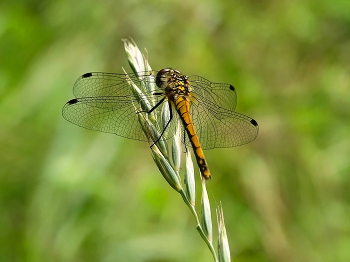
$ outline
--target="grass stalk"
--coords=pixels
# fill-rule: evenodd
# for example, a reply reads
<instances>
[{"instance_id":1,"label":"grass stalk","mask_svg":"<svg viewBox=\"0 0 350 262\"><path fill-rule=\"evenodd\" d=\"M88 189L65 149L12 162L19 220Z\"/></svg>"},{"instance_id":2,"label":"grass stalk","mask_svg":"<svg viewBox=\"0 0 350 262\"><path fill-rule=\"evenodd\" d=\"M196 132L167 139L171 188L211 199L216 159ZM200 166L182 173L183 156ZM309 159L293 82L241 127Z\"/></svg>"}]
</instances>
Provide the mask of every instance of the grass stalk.
<instances>
[{"instance_id":1,"label":"grass stalk","mask_svg":"<svg viewBox=\"0 0 350 262\"><path fill-rule=\"evenodd\" d=\"M184 186L181 182L180 172L182 148L181 143L181 132L180 123L178 123L171 146L168 146L166 142L161 138L158 142L150 147L153 159L161 173L170 186L177 191L181 195L183 200L191 211L197 223L196 228L200 235L207 245L213 256L215 262L226 262L230 259L225 226L223 220L223 214L222 207L217 208L217 215L219 231L218 247L219 257L214 248L212 240L212 223L209 199L206 188L206 181L202 178L201 218L198 215L195 206L195 180L193 164L189 150L186 150L186 159L184 181ZM142 54L134 42L127 40L123 40L129 63L135 75L140 76L140 81L142 77L139 72L151 72L151 68L146 58ZM157 141L161 133L157 128L161 130L167 117L168 106L164 106L161 113L161 117L157 117L139 114L139 121L147 137L150 133L156 135L149 140ZM153 77L153 82L150 78L138 87L128 79L130 86L132 86L137 97L145 97L142 93L143 88L145 92L154 91L154 75L149 74L149 77ZM141 105L142 109L148 111L153 104L154 106L154 101L146 101Z\"/></svg>"}]
</instances>

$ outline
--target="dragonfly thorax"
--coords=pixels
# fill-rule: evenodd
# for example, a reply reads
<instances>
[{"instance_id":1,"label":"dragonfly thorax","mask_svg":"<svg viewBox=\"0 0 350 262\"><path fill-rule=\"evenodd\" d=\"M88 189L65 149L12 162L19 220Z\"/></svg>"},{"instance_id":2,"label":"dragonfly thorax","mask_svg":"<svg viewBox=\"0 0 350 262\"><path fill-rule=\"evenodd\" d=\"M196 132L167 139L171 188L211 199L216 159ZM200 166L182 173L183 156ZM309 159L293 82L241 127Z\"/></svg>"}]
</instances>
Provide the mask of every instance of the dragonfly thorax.
<instances>
[{"instance_id":1,"label":"dragonfly thorax","mask_svg":"<svg viewBox=\"0 0 350 262\"><path fill-rule=\"evenodd\" d=\"M157 74L156 79L156 83L159 88L163 90L166 96L172 100L179 96L180 95L185 96L189 96L191 91L190 88L190 83L187 76L182 74L180 71L171 69L161 69Z\"/></svg>"}]
</instances>

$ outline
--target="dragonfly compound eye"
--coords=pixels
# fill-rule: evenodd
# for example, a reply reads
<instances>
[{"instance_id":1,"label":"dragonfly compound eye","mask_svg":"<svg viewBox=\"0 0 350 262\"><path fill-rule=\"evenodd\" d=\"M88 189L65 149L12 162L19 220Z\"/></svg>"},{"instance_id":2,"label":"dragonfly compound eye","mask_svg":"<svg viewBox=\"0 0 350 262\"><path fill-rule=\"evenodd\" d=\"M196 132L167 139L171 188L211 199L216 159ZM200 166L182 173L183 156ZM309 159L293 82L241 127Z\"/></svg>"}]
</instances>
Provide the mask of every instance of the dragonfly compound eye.
<instances>
[{"instance_id":1,"label":"dragonfly compound eye","mask_svg":"<svg viewBox=\"0 0 350 262\"><path fill-rule=\"evenodd\" d=\"M156 80L156 85L160 88L162 88L165 81L166 82L168 80L170 69L162 69L157 73Z\"/></svg>"}]
</instances>

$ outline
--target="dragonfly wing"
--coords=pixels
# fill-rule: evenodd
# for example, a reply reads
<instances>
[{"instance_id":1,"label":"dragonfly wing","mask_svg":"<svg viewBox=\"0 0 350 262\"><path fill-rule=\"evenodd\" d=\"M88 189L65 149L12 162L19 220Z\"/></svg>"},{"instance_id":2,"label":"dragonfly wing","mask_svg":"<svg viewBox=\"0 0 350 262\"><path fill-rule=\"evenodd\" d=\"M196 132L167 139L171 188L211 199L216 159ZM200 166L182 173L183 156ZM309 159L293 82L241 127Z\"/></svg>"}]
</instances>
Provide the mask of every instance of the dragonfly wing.
<instances>
[{"instance_id":1,"label":"dragonfly wing","mask_svg":"<svg viewBox=\"0 0 350 262\"><path fill-rule=\"evenodd\" d=\"M62 111L63 117L68 121L79 126L92 130L116 134L116 135L132 139L144 141L149 141L145 135L139 122L139 117L133 104L138 105L132 97L126 98L128 97L95 97L93 98L81 98L73 99L66 103ZM147 117L148 113L139 113Z\"/></svg>"},{"instance_id":2,"label":"dragonfly wing","mask_svg":"<svg viewBox=\"0 0 350 262\"><path fill-rule=\"evenodd\" d=\"M196 131L203 149L234 147L248 143L254 140L258 134L259 128L257 123L254 119L239 113L220 107L213 103L207 100L199 103L193 102L191 108L191 113Z\"/></svg>"},{"instance_id":3,"label":"dragonfly wing","mask_svg":"<svg viewBox=\"0 0 350 262\"><path fill-rule=\"evenodd\" d=\"M149 115L144 111L148 111L159 101L160 97L154 96L154 72L139 73L138 75L128 74L100 73L87 73L78 78L73 88L74 94L77 98L69 101L64 107L62 113L65 119L77 125L88 129L115 134L127 138L144 141L148 141L155 137L151 129L140 124L140 116L144 119L148 119ZM151 116L156 117L158 110L154 110ZM137 85L132 85L131 81ZM148 133L145 136L144 132Z\"/></svg>"},{"instance_id":4,"label":"dragonfly wing","mask_svg":"<svg viewBox=\"0 0 350 262\"><path fill-rule=\"evenodd\" d=\"M155 86L154 71L139 73L138 75L132 74L121 74L109 73L97 72L87 73L78 78L74 85L73 90L75 97L90 97L113 96L134 96L133 88L131 88L128 80L130 80L140 87L144 87L143 92L148 93L152 93L156 87Z\"/></svg>"},{"instance_id":5,"label":"dragonfly wing","mask_svg":"<svg viewBox=\"0 0 350 262\"><path fill-rule=\"evenodd\" d=\"M223 83L213 83L206 79L199 76L190 76L189 79L191 84L192 92L201 100L206 101L210 101L214 103L218 106L224 108L228 110L234 111L237 103L237 98L235 89L232 85Z\"/></svg>"}]
</instances>

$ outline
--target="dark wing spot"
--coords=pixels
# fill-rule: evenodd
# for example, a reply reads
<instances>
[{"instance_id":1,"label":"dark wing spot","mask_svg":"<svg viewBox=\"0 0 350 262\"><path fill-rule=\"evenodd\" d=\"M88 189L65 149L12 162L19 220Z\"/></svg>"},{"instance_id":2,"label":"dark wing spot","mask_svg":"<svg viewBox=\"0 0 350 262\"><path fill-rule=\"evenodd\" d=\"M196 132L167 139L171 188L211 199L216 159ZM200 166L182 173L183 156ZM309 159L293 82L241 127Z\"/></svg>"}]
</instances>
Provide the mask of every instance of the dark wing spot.
<instances>
[{"instance_id":1,"label":"dark wing spot","mask_svg":"<svg viewBox=\"0 0 350 262\"><path fill-rule=\"evenodd\" d=\"M235 89L231 84L229 88L233 91L235 91Z\"/></svg>"},{"instance_id":2,"label":"dark wing spot","mask_svg":"<svg viewBox=\"0 0 350 262\"><path fill-rule=\"evenodd\" d=\"M82 75L82 78L87 78L92 76L92 73L86 73Z\"/></svg>"},{"instance_id":3,"label":"dark wing spot","mask_svg":"<svg viewBox=\"0 0 350 262\"><path fill-rule=\"evenodd\" d=\"M77 103L78 101L78 99L73 99L69 101L66 103L70 105Z\"/></svg>"},{"instance_id":4,"label":"dark wing spot","mask_svg":"<svg viewBox=\"0 0 350 262\"><path fill-rule=\"evenodd\" d=\"M255 125L253 126L258 126L258 124L253 118L250 122L251 122L251 124Z\"/></svg>"}]
</instances>

